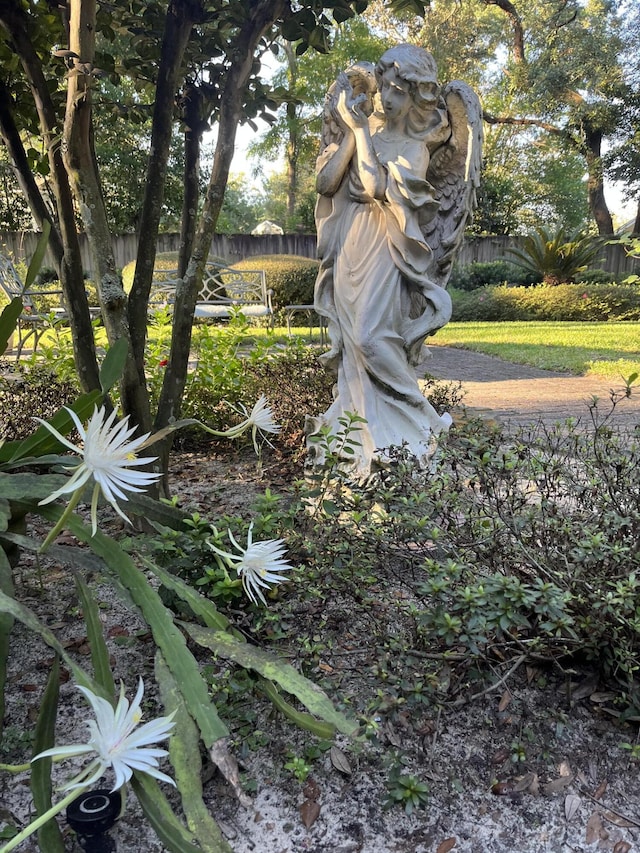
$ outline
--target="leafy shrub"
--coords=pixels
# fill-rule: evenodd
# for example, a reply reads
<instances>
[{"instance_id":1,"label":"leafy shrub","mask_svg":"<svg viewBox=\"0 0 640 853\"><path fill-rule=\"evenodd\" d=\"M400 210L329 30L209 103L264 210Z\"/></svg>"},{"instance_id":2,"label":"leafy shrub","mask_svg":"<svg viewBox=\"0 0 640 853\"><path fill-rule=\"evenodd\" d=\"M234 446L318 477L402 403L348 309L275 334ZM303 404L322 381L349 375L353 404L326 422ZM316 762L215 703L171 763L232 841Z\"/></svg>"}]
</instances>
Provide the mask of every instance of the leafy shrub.
<instances>
[{"instance_id":1,"label":"leafy shrub","mask_svg":"<svg viewBox=\"0 0 640 853\"><path fill-rule=\"evenodd\" d=\"M282 310L287 304L313 304L315 282L319 265L318 261L301 256L291 255L262 255L248 258L233 265L234 269L263 269L266 275L267 287L273 290L273 306L275 311Z\"/></svg>"},{"instance_id":2,"label":"leafy shrub","mask_svg":"<svg viewBox=\"0 0 640 853\"><path fill-rule=\"evenodd\" d=\"M7 362L1 363L3 368L0 377L0 442L22 439L32 434L34 429L34 417L49 418L63 405L70 405L77 396L77 383L70 381L61 381L49 368L42 366L34 366L27 370L23 365Z\"/></svg>"},{"instance_id":3,"label":"leafy shrub","mask_svg":"<svg viewBox=\"0 0 640 853\"><path fill-rule=\"evenodd\" d=\"M540 276L523 270L514 265L503 260L488 262L476 262L462 266L455 266L448 284L451 289L463 291L471 291L484 287L508 282L513 285L524 284L532 284L540 281Z\"/></svg>"},{"instance_id":4,"label":"leafy shrub","mask_svg":"<svg viewBox=\"0 0 640 853\"><path fill-rule=\"evenodd\" d=\"M587 269L581 272L578 279L580 283L599 284L615 284L616 282L611 273L605 270L597 268Z\"/></svg>"},{"instance_id":5,"label":"leafy shrub","mask_svg":"<svg viewBox=\"0 0 640 853\"><path fill-rule=\"evenodd\" d=\"M223 538L216 527L196 513L192 513L191 517L185 518L183 531L156 524L158 535L147 537L145 549L154 562L201 591L209 597L218 605L222 606L242 600L243 596L241 578L230 576L223 560L210 547L211 543L221 548L225 545ZM180 598L168 588L161 587L161 596L164 603L173 609L180 611L183 606Z\"/></svg>"},{"instance_id":6,"label":"leafy shrub","mask_svg":"<svg viewBox=\"0 0 640 853\"><path fill-rule=\"evenodd\" d=\"M529 272L540 275L544 283L551 285L574 282L580 273L588 268L599 257L602 247L602 241L578 231L570 233L560 226L554 233L541 226L525 238L521 248L511 248L506 251L510 261Z\"/></svg>"},{"instance_id":7,"label":"leafy shrub","mask_svg":"<svg viewBox=\"0 0 640 853\"><path fill-rule=\"evenodd\" d=\"M452 291L453 311L452 320L457 321L517 321L538 320L571 321L640 320L640 288L632 285L576 283L551 286L543 284L530 287L511 287L504 285L468 292Z\"/></svg>"},{"instance_id":8,"label":"leafy shrub","mask_svg":"<svg viewBox=\"0 0 640 853\"><path fill-rule=\"evenodd\" d=\"M640 555L636 546L640 530L640 435L614 431L615 408L630 390L626 388L603 409L591 403L592 430L572 420L549 428L540 423L509 435L498 426L470 420L458 422L428 472L417 472L414 459L397 448L387 469L364 486L342 482L336 470L330 494L325 492L296 527L304 547L315 563L319 597L332 593L347 599L355 622L357 608L366 609L373 642L381 641L389 623L375 615L381 602L394 607L394 634L397 654L403 645L408 655L452 651L459 662L456 680L463 683L472 669L492 660L562 662L563 666L588 662L617 692L619 705L637 716L640 711L640 619L637 601L640 588ZM403 591L401 600L396 596L399 582Z\"/></svg>"}]
</instances>

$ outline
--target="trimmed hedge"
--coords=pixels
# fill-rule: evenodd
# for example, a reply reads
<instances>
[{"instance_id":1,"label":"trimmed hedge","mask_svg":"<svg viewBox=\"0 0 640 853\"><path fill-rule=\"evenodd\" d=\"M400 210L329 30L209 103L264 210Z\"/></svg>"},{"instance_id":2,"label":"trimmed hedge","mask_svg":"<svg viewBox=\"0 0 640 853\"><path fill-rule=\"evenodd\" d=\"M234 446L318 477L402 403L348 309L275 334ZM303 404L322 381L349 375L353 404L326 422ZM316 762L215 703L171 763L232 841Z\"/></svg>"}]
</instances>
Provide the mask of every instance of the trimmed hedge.
<instances>
[{"instance_id":1,"label":"trimmed hedge","mask_svg":"<svg viewBox=\"0 0 640 853\"><path fill-rule=\"evenodd\" d=\"M541 282L541 277L526 271L504 260L497 260L489 262L474 262L470 264L460 266L454 265L449 282L449 288L453 290L470 291L484 287L508 282L513 285L527 285Z\"/></svg>"},{"instance_id":2,"label":"trimmed hedge","mask_svg":"<svg viewBox=\"0 0 640 853\"><path fill-rule=\"evenodd\" d=\"M240 262L232 265L232 269L260 269L265 271L267 287L273 290L273 303L274 311L282 310L287 304L313 304L314 298L314 288L319 265L318 261L303 256L291 255L263 255L249 257Z\"/></svg>"},{"instance_id":3,"label":"trimmed hedge","mask_svg":"<svg viewBox=\"0 0 640 853\"><path fill-rule=\"evenodd\" d=\"M640 287L634 285L612 284L593 284L584 282L573 284L523 286L515 287L501 285L468 292L452 290L453 312L452 321L523 321L532 320L571 321L640 320Z\"/></svg>"}]
</instances>

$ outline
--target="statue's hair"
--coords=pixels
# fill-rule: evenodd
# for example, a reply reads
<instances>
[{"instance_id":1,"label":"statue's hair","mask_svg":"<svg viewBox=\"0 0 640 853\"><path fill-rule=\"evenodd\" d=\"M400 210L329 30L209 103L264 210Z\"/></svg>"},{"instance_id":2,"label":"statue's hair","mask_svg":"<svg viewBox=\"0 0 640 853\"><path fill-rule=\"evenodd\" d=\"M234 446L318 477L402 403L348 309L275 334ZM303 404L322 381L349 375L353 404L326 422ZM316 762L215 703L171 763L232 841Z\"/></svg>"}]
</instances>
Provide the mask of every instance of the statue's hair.
<instances>
[{"instance_id":1,"label":"statue's hair","mask_svg":"<svg viewBox=\"0 0 640 853\"><path fill-rule=\"evenodd\" d=\"M409 91L413 104L408 116L407 129L410 135L419 138L425 135L428 130L427 114L436 107L440 90L437 78L437 66L432 54L416 45L400 44L386 51L377 63L375 71L376 79L380 87L383 73L393 67L399 78L409 85Z\"/></svg>"}]
</instances>

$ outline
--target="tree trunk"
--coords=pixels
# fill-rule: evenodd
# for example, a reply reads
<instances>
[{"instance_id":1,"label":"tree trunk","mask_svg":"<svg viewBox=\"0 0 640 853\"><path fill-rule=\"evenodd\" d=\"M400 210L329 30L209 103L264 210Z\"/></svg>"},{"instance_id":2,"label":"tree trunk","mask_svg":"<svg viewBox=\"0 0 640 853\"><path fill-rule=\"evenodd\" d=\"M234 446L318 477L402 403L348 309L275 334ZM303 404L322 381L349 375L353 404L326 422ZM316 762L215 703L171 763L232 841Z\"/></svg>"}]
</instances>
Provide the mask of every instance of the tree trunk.
<instances>
[{"instance_id":1,"label":"tree trunk","mask_svg":"<svg viewBox=\"0 0 640 853\"><path fill-rule=\"evenodd\" d=\"M71 181L85 227L92 254L104 324L110 345L123 338L129 342L129 349L121 384L121 397L124 410L143 431L150 423L149 405L145 387L139 383L131 346L126 314L126 297L114 259L111 236L99 180L92 135L92 108L91 85L95 46L96 18L96 0L70 0L69 48L78 57L71 60L72 68L69 75L64 130L64 149L65 165Z\"/></svg>"},{"instance_id":2,"label":"tree trunk","mask_svg":"<svg viewBox=\"0 0 640 853\"><path fill-rule=\"evenodd\" d=\"M64 251L61 239L55 223L52 218L33 175L18 129L15 123L11 108L12 104L11 97L4 83L0 81L0 133L12 163L13 169L23 194L29 205L34 220L42 231L43 222L48 221L51 226L49 241L49 246L54 256L56 268L59 272L63 259Z\"/></svg>"},{"instance_id":3,"label":"tree trunk","mask_svg":"<svg viewBox=\"0 0 640 853\"><path fill-rule=\"evenodd\" d=\"M9 33L32 91L48 156L58 215L58 219L64 254L59 273L71 329L75 363L81 388L86 391L100 388L99 375L93 330L84 283L82 260L76 227L72 194L63 161L58 127L54 108L39 57L28 35L30 29L28 17L20 5L0 0L0 22Z\"/></svg>"},{"instance_id":4,"label":"tree trunk","mask_svg":"<svg viewBox=\"0 0 640 853\"><path fill-rule=\"evenodd\" d=\"M148 301L152 283L160 218L162 207L173 123L173 108L184 54L193 25L203 14L201 3L196 0L172 0L168 6L161 50L152 124L151 146L140 226L140 234L133 285L129 296L128 317L139 384L145 387L144 364L144 354L147 331L147 317Z\"/></svg>"},{"instance_id":5,"label":"tree trunk","mask_svg":"<svg viewBox=\"0 0 640 853\"><path fill-rule=\"evenodd\" d=\"M604 196L604 179L601 155L602 131L586 126L584 133L585 155L588 177L587 183L588 189L588 198L590 210L595 221L600 235L609 235L614 233L613 221Z\"/></svg>"},{"instance_id":6,"label":"tree trunk","mask_svg":"<svg viewBox=\"0 0 640 853\"><path fill-rule=\"evenodd\" d=\"M184 102L185 141L184 192L178 265L179 276L184 277L193 248L198 215L201 143L204 125L201 115L203 107L203 97L195 85L189 85L185 90L183 98Z\"/></svg>"},{"instance_id":7,"label":"tree trunk","mask_svg":"<svg viewBox=\"0 0 640 853\"><path fill-rule=\"evenodd\" d=\"M637 205L636 215L632 233L634 237L635 236L640 236L640 199Z\"/></svg>"},{"instance_id":8,"label":"tree trunk","mask_svg":"<svg viewBox=\"0 0 640 853\"><path fill-rule=\"evenodd\" d=\"M501 9L508 17L512 27L513 35L513 42L512 42L514 62L519 65L525 63L524 32L522 21L516 8L509 0L483 0L485 6L489 6L493 5Z\"/></svg>"},{"instance_id":9,"label":"tree trunk","mask_svg":"<svg viewBox=\"0 0 640 853\"><path fill-rule=\"evenodd\" d=\"M290 231L295 218L298 189L298 155L299 157L298 134L296 124L297 120L295 104L287 103L287 111L289 134L286 151L287 175L287 218Z\"/></svg>"},{"instance_id":10,"label":"tree trunk","mask_svg":"<svg viewBox=\"0 0 640 853\"><path fill-rule=\"evenodd\" d=\"M290 100L286 106L288 137L285 155L287 168L287 218L288 230L290 230L295 217L298 187L299 130L296 104ZM284 45L285 52L287 59L289 83L289 92L295 93L298 76L298 61L291 42L287 41Z\"/></svg>"},{"instance_id":11,"label":"tree trunk","mask_svg":"<svg viewBox=\"0 0 640 853\"><path fill-rule=\"evenodd\" d=\"M179 419L186 380L195 306L213 236L223 201L234 150L236 134L242 111L242 97L250 77L256 48L261 37L281 15L286 6L286 0L260 0L254 3L227 54L235 58L224 79L224 87L221 95L218 134L212 170L192 254L186 273L177 288L169 363L165 372L155 425L158 430ZM168 439L160 450L161 460L165 471L171 443Z\"/></svg>"}]
</instances>

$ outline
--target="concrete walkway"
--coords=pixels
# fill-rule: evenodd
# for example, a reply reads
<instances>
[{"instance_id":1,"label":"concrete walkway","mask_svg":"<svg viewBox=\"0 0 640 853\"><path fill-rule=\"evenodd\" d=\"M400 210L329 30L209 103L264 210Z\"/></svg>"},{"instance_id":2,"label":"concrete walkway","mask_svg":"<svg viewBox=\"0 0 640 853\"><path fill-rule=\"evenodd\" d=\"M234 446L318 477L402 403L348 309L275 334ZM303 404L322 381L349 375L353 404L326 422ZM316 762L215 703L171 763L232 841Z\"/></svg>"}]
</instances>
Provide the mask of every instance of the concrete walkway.
<instances>
[{"instance_id":1,"label":"concrete walkway","mask_svg":"<svg viewBox=\"0 0 640 853\"><path fill-rule=\"evenodd\" d=\"M602 415L610 411L610 390L621 391L625 388L623 381L593 376L581 377L538 369L530 366L513 364L494 357L466 350L428 344L432 355L424 365L427 372L440 380L461 381L464 394L463 404L473 413L485 414L507 424L518 425L538 421L553 422L573 417L585 424L592 424L588 406L595 395L599 400L598 408ZM629 431L640 424L640 383L630 397L619 402L612 419L612 424Z\"/></svg>"}]
</instances>

